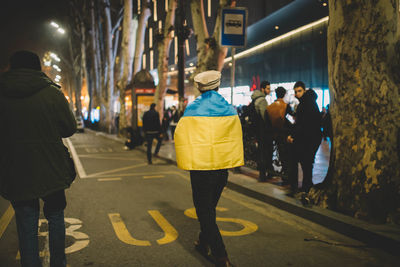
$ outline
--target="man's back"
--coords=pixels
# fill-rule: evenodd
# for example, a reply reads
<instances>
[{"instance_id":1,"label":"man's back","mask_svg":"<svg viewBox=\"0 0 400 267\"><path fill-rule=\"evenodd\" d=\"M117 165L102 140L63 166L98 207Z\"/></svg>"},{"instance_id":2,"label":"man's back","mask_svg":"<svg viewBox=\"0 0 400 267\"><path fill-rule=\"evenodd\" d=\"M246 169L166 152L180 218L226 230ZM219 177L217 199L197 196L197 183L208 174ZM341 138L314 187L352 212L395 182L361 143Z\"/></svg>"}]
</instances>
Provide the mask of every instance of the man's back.
<instances>
[{"instance_id":1,"label":"man's back","mask_svg":"<svg viewBox=\"0 0 400 267\"><path fill-rule=\"evenodd\" d=\"M0 156L0 176L1 188L0 194L7 199L14 200L32 199L43 196L50 191L65 189L73 180L73 170L70 165L68 153L62 142L61 138L71 136L76 130L76 122L64 96L54 83L41 71L26 69L15 69L4 73L0 79L0 123L2 127L0 134L0 145L2 149Z\"/></svg>"},{"instance_id":2,"label":"man's back","mask_svg":"<svg viewBox=\"0 0 400 267\"><path fill-rule=\"evenodd\" d=\"M161 127L160 123L159 116L158 112L153 109L149 109L151 110L146 111L143 116L143 130L146 132L159 132L161 131Z\"/></svg>"}]
</instances>

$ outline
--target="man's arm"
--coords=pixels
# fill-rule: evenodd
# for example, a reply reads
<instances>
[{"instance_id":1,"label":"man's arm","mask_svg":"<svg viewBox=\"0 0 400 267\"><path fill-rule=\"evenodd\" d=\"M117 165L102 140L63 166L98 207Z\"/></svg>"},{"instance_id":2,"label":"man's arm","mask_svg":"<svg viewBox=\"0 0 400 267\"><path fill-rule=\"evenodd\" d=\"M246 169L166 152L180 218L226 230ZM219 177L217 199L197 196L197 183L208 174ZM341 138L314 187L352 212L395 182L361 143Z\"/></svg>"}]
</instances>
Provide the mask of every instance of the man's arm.
<instances>
[{"instance_id":1,"label":"man's arm","mask_svg":"<svg viewBox=\"0 0 400 267\"><path fill-rule=\"evenodd\" d=\"M77 130L77 125L75 117L70 109L68 102L63 94L59 89L54 89L56 90L55 113L57 124L61 137L65 138L73 135Z\"/></svg>"}]
</instances>

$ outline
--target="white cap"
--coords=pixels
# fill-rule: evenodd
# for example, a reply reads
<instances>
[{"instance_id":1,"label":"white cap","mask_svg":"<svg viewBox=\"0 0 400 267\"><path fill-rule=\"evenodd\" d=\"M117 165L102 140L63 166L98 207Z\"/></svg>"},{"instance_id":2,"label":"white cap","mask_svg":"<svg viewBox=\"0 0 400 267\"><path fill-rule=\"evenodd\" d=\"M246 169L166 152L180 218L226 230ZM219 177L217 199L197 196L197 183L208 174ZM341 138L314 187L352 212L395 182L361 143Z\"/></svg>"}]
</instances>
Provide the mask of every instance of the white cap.
<instances>
[{"instance_id":1,"label":"white cap","mask_svg":"<svg viewBox=\"0 0 400 267\"><path fill-rule=\"evenodd\" d=\"M199 90L203 92L208 90L212 90L220 86L221 73L218 71L213 70L209 70L209 71L202 72L198 74L194 77L194 81L196 86Z\"/></svg>"}]
</instances>

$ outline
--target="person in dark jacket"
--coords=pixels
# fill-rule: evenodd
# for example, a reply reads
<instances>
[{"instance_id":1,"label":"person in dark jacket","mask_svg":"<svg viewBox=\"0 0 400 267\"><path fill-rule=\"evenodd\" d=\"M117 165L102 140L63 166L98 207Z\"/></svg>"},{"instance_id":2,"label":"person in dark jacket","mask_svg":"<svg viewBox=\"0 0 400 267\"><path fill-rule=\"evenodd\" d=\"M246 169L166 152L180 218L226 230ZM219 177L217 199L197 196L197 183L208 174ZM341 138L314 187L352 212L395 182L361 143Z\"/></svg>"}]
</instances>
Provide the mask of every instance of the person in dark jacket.
<instances>
[{"instance_id":1,"label":"person in dark jacket","mask_svg":"<svg viewBox=\"0 0 400 267\"><path fill-rule=\"evenodd\" d=\"M154 139L157 139L157 145L155 150L154 155L157 156L161 146L162 141L161 128L159 116L158 112L155 109L156 104L152 103L149 110L144 113L143 118L143 131L144 129L147 145L147 159L149 164L152 164L152 144Z\"/></svg>"},{"instance_id":2,"label":"person in dark jacket","mask_svg":"<svg viewBox=\"0 0 400 267\"><path fill-rule=\"evenodd\" d=\"M64 190L70 186L76 175L74 165L67 148L63 144L62 139L73 135L77 131L76 121L59 86L49 79L41 70L40 59L36 54L28 51L18 51L10 57L10 70L2 74L0 78L0 123L3 127L0 133L0 195L11 202L15 212L21 259L21 266L41 266L38 243L39 197L44 201L43 211L49 225L50 266L66 266L64 210L66 206L66 199Z\"/></svg>"},{"instance_id":3,"label":"person in dark jacket","mask_svg":"<svg viewBox=\"0 0 400 267\"><path fill-rule=\"evenodd\" d=\"M266 96L270 94L271 91L270 86L270 82L266 81L263 81L260 86L260 90L253 91L251 98L256 110L258 123L256 123L256 131L255 135L257 142L257 168L259 171L259 176L258 180L261 182L265 182L268 178L272 178L274 174L274 168L272 162L272 157L273 151L271 129L266 122L265 112L268 106L268 102L266 100Z\"/></svg>"},{"instance_id":4,"label":"person in dark jacket","mask_svg":"<svg viewBox=\"0 0 400 267\"><path fill-rule=\"evenodd\" d=\"M301 165L303 173L303 180L301 190L307 194L313 184L312 181L312 173L315 156L322 139L321 124L321 114L316 103L317 96L314 90L310 89L306 91L304 82L299 81L295 83L294 89L296 97L300 102L296 110L295 117L295 123L287 140L288 142L292 144L292 158L290 166L289 177L292 193L296 193L298 186L298 170L297 163L299 162Z\"/></svg>"}]
</instances>

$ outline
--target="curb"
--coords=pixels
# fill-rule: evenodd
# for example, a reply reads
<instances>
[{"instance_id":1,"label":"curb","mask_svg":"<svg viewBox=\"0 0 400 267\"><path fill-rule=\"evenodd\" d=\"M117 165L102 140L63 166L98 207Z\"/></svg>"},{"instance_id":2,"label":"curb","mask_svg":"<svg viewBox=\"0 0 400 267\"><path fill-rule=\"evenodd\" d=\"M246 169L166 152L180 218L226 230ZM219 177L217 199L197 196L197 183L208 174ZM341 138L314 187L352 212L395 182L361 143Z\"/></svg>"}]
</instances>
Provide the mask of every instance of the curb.
<instances>
[{"instance_id":1,"label":"curb","mask_svg":"<svg viewBox=\"0 0 400 267\"><path fill-rule=\"evenodd\" d=\"M362 242L372 248L378 248L397 256L400 250L400 227L393 225L375 225L326 209L321 208L316 206L308 207L301 205L296 199L286 196L278 198L272 194L258 191L228 180L227 187L232 190L263 202L323 226L329 229ZM113 135L103 133L90 130L89 131L98 135L124 144L124 140ZM248 168L242 166L241 174L255 179L259 176ZM160 155L158 157L172 164L176 165L176 161L167 157ZM139 150L146 153L144 146L138 146Z\"/></svg>"}]
</instances>

